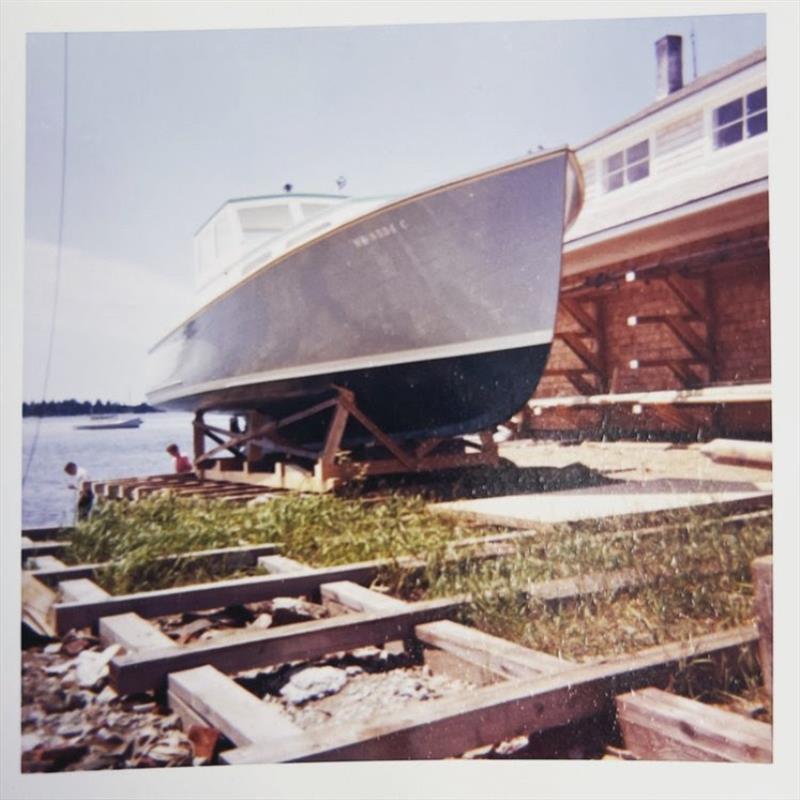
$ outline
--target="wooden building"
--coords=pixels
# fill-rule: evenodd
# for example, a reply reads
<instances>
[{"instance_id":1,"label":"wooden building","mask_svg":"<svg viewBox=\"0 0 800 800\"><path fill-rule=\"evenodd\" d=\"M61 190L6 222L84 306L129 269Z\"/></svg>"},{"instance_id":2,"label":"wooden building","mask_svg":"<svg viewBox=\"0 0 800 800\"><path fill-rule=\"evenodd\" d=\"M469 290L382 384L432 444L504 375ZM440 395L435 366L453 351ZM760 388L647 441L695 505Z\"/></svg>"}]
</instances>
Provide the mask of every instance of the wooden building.
<instances>
[{"instance_id":1,"label":"wooden building","mask_svg":"<svg viewBox=\"0 0 800 800\"><path fill-rule=\"evenodd\" d=\"M653 104L577 148L586 183L586 204L565 242L560 305L553 348L540 388L519 422L534 433L569 432L587 436L676 435L691 437L727 436L769 438L771 429L770 310L766 53L763 49L683 86L681 78L681 39L671 35L656 42L658 97Z\"/></svg>"}]
</instances>

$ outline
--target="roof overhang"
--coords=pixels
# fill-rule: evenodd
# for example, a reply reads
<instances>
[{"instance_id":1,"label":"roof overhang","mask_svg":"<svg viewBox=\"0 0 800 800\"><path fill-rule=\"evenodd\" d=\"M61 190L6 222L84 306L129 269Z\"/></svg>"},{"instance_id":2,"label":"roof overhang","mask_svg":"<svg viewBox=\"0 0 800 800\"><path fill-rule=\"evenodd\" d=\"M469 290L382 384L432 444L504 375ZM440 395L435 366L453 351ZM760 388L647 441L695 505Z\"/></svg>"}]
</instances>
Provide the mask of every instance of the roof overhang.
<instances>
[{"instance_id":1,"label":"roof overhang","mask_svg":"<svg viewBox=\"0 0 800 800\"><path fill-rule=\"evenodd\" d=\"M650 253L670 249L756 225L769 223L768 196L768 178L761 179L744 184L627 222L591 233L564 243L562 275L567 276L602 268Z\"/></svg>"}]
</instances>

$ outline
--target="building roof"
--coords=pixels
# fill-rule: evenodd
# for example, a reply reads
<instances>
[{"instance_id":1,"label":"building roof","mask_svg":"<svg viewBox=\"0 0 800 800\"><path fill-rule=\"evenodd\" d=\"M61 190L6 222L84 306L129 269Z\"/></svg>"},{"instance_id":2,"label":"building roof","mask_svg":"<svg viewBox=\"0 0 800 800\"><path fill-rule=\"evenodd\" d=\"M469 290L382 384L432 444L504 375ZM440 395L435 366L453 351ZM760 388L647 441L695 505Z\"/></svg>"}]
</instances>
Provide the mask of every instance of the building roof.
<instances>
[{"instance_id":1,"label":"building roof","mask_svg":"<svg viewBox=\"0 0 800 800\"><path fill-rule=\"evenodd\" d=\"M625 128L670 105L675 103L753 65L766 60L766 48L761 48L747 55L687 84L683 88L672 93L657 101L631 116L596 135L579 146L577 150L582 149Z\"/></svg>"}]
</instances>

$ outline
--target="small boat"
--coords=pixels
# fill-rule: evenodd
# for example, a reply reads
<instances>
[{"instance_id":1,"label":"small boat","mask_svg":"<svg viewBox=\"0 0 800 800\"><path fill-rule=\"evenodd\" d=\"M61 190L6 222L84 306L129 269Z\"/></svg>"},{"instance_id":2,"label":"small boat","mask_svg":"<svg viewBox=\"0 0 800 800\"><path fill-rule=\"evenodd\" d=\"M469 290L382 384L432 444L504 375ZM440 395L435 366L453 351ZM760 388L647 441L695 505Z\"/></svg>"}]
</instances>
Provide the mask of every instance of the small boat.
<instances>
[{"instance_id":1,"label":"small boat","mask_svg":"<svg viewBox=\"0 0 800 800\"><path fill-rule=\"evenodd\" d=\"M98 421L80 425L75 425L74 428L80 430L97 430L120 429L133 429L138 428L142 425L143 421L140 417L129 418L124 420L114 420L114 415L101 415L98 417L92 417L92 419L97 419Z\"/></svg>"},{"instance_id":2,"label":"small boat","mask_svg":"<svg viewBox=\"0 0 800 800\"><path fill-rule=\"evenodd\" d=\"M229 200L198 230L194 243L198 289L197 311L150 349L150 404L192 411L257 412L277 420L303 409L336 386L352 392L359 409L386 433L401 440L457 436L488 429L512 417L533 394L548 356L553 336L559 290L563 234L583 206L583 179L573 152L561 147L478 172L405 197L353 199L334 195L290 194ZM319 443L325 434L324 420L293 428L296 438Z\"/></svg>"}]
</instances>

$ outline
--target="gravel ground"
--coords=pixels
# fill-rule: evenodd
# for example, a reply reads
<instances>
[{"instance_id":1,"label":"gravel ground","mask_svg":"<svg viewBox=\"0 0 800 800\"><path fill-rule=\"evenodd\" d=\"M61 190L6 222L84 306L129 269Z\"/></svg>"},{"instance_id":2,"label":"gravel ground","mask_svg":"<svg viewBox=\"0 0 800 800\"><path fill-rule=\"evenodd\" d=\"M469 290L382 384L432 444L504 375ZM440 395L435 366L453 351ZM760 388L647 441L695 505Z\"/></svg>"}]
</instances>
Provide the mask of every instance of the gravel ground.
<instances>
[{"instance_id":1,"label":"gravel ground","mask_svg":"<svg viewBox=\"0 0 800 800\"><path fill-rule=\"evenodd\" d=\"M108 662L117 648L102 648L96 638L69 633L61 642L25 649L22 654L22 772L42 772L164 766L182 766L206 763L206 758L198 757L192 739L182 731L180 719L158 705L150 694L121 697L108 685Z\"/></svg>"}]
</instances>

